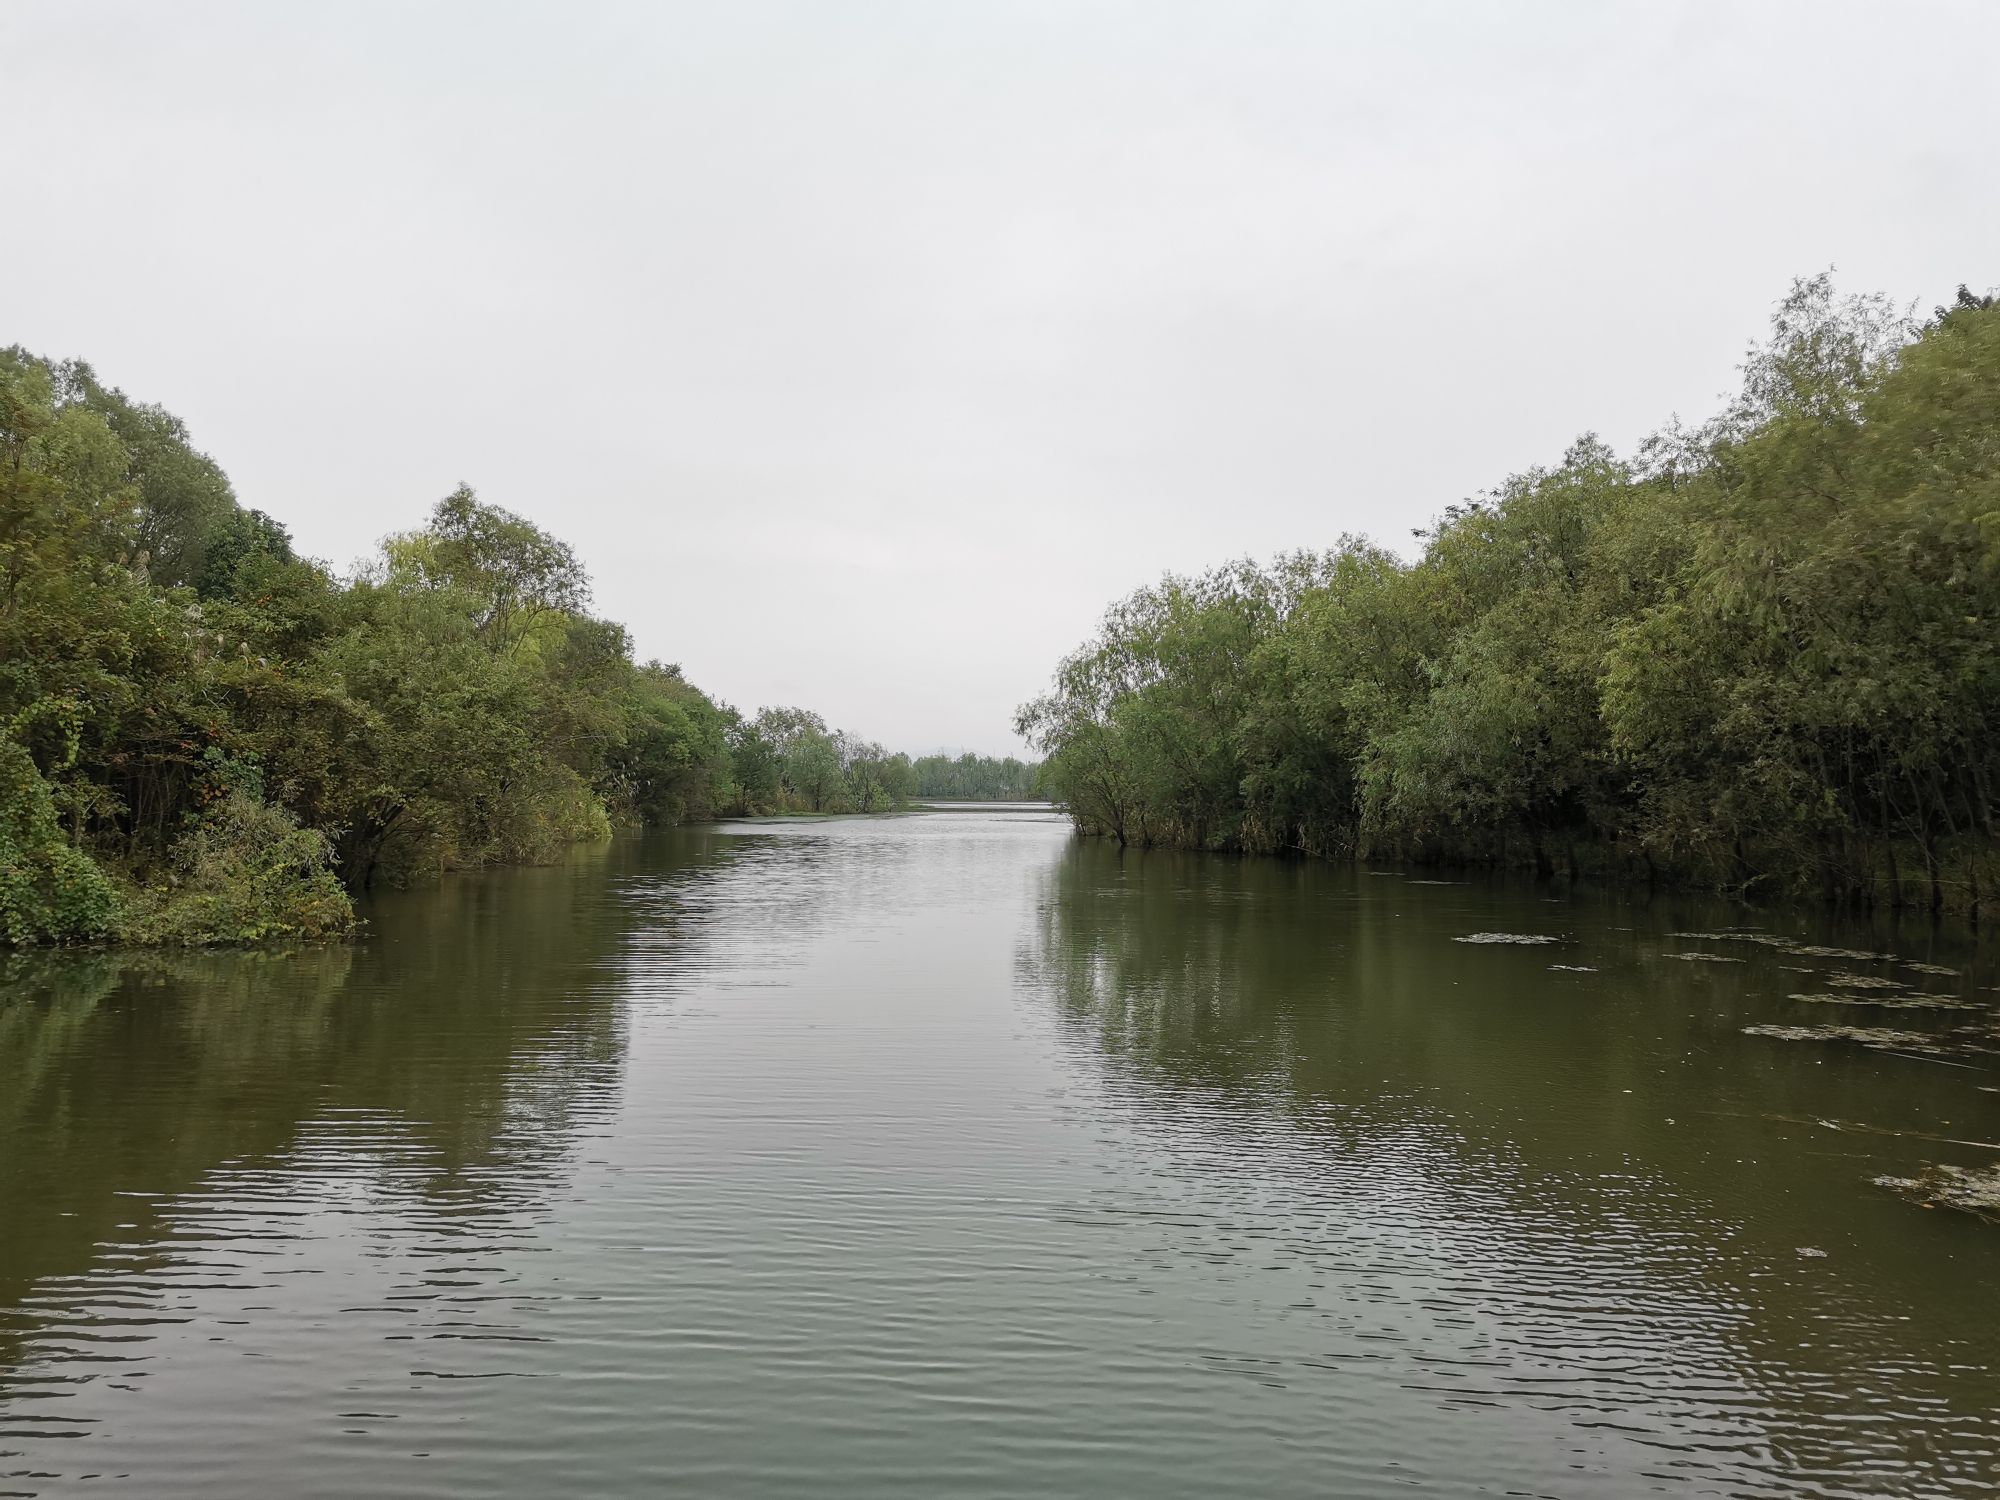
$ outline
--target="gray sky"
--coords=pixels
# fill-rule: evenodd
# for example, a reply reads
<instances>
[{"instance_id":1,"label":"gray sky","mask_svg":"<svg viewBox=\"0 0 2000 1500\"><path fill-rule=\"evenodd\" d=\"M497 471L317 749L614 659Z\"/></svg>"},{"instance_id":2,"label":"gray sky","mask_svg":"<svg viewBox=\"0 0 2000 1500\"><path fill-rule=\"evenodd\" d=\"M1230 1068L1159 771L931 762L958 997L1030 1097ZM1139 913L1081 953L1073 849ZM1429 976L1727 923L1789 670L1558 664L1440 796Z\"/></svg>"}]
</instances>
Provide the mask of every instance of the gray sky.
<instances>
[{"instance_id":1,"label":"gray sky","mask_svg":"<svg viewBox=\"0 0 2000 1500\"><path fill-rule=\"evenodd\" d=\"M1559 453L1587 428L1625 449L1672 413L1707 416L1788 279L1836 264L1843 287L1923 300L2000 279L1996 4L1692 4L868 3L225 5L13 0L0 9L0 129L10 144L0 254L0 341L93 361L102 376L183 416L250 503L285 520L305 550L345 566L462 480L573 542L594 575L598 608L711 692L744 708L794 701L893 747L1014 749L1008 718L1115 597L1160 574L1367 533L1399 545L1444 505Z\"/></svg>"}]
</instances>

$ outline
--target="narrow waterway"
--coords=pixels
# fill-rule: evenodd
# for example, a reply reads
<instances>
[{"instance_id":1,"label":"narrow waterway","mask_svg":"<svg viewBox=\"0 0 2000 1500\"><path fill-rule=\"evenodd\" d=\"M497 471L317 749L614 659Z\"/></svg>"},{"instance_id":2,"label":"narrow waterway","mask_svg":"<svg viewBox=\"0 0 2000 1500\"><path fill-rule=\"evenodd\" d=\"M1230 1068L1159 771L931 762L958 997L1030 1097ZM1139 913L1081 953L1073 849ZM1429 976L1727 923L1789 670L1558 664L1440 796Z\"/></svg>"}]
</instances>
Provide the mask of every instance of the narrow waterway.
<instances>
[{"instance_id":1,"label":"narrow waterway","mask_svg":"<svg viewBox=\"0 0 2000 1500\"><path fill-rule=\"evenodd\" d=\"M1279 862L1131 853L1077 840L1045 810L968 809L894 818L726 825L611 843L558 868L496 872L379 900L353 949L137 959L57 954L11 960L0 993L0 1494L174 1496L788 1496L1977 1495L2000 1483L2000 1226L1876 1182L2000 1162L2000 982L1968 947L1700 904Z\"/></svg>"}]
</instances>

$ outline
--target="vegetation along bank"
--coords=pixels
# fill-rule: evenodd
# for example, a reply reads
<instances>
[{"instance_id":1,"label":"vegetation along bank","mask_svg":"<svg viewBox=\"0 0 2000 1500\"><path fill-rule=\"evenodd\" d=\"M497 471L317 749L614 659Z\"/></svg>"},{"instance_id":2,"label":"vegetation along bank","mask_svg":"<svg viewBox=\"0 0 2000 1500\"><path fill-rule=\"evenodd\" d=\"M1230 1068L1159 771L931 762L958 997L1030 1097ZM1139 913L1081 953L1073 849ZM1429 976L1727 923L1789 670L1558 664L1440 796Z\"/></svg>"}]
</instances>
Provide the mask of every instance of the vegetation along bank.
<instances>
[{"instance_id":1,"label":"vegetation along bank","mask_svg":"<svg viewBox=\"0 0 2000 1500\"><path fill-rule=\"evenodd\" d=\"M1099 634L1060 664L1051 692L1020 709L1017 727L1047 754L1042 774L1082 830L1137 845L1504 864L1630 875L1750 894L1822 893L1832 899L1977 911L1996 876L1994 814L2000 783L2000 306L1966 291L1922 322L1877 298L1840 298L1826 275L1797 284L1745 365L1741 392L1705 427L1669 426L1623 457L1586 435L1555 466L1518 475L1473 502L1447 507L1412 562L1366 540L1144 587L1109 610Z\"/></svg>"},{"instance_id":2,"label":"vegetation along bank","mask_svg":"<svg viewBox=\"0 0 2000 1500\"><path fill-rule=\"evenodd\" d=\"M625 629L591 614L588 578L569 546L462 487L350 578L296 555L284 526L238 503L227 479L170 413L104 386L86 364L49 362L17 348L0 351L0 945L99 940L198 943L343 936L354 924L350 891L474 865L551 860L573 841L605 837L614 823L660 823L725 814L886 810L912 795L968 795L967 782L1033 774L1017 762L894 756L800 708L770 708L748 718L706 696L672 665L635 661Z\"/></svg>"}]
</instances>

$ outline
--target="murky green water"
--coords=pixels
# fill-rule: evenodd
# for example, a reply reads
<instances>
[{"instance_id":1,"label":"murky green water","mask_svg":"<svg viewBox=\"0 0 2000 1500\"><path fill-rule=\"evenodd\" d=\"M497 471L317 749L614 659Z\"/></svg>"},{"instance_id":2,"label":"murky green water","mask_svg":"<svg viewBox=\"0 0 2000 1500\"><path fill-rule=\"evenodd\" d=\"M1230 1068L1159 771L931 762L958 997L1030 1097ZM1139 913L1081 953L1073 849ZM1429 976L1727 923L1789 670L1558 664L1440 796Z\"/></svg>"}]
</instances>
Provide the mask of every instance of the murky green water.
<instances>
[{"instance_id":1,"label":"murky green water","mask_svg":"<svg viewBox=\"0 0 2000 1500\"><path fill-rule=\"evenodd\" d=\"M1803 944L1894 952L1956 975L1712 936L1741 913L1266 862L1121 855L1031 811L720 828L616 844L558 870L502 872L380 902L370 940L350 951L118 963L73 955L13 967L0 1006L0 1492L153 1496L944 1495L1973 1495L2000 1480L2000 1226L1901 1200L1871 1179L1999 1157L2000 1064L1980 1010L1789 1001L1791 993L2000 1001L1968 949L1764 919ZM1753 1024L1871 1026L1912 1034L1878 1048L1743 1034ZM1562 937L1543 946L1454 941L1488 932Z\"/></svg>"}]
</instances>

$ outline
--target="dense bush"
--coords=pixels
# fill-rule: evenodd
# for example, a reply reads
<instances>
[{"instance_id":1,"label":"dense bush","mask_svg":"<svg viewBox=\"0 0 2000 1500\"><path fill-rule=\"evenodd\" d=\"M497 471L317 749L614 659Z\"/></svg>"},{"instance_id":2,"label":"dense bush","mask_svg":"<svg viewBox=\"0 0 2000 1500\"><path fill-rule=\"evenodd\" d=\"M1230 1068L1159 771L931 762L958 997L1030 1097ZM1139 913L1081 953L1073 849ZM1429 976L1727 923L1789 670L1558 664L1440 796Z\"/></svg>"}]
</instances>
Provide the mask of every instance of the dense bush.
<instances>
[{"instance_id":1,"label":"dense bush","mask_svg":"<svg viewBox=\"0 0 2000 1500\"><path fill-rule=\"evenodd\" d=\"M51 941L84 940L104 936L116 928L122 908L115 887L94 861L63 838L50 790L25 748L9 739L0 739L0 942L11 945Z\"/></svg>"},{"instance_id":2,"label":"dense bush","mask_svg":"<svg viewBox=\"0 0 2000 1500\"><path fill-rule=\"evenodd\" d=\"M350 897L333 872L334 849L323 833L301 827L289 812L239 790L220 796L176 845L170 865L157 889L141 893L136 913L122 935L136 942L196 945L290 939L312 940L343 936L355 925Z\"/></svg>"}]
</instances>

